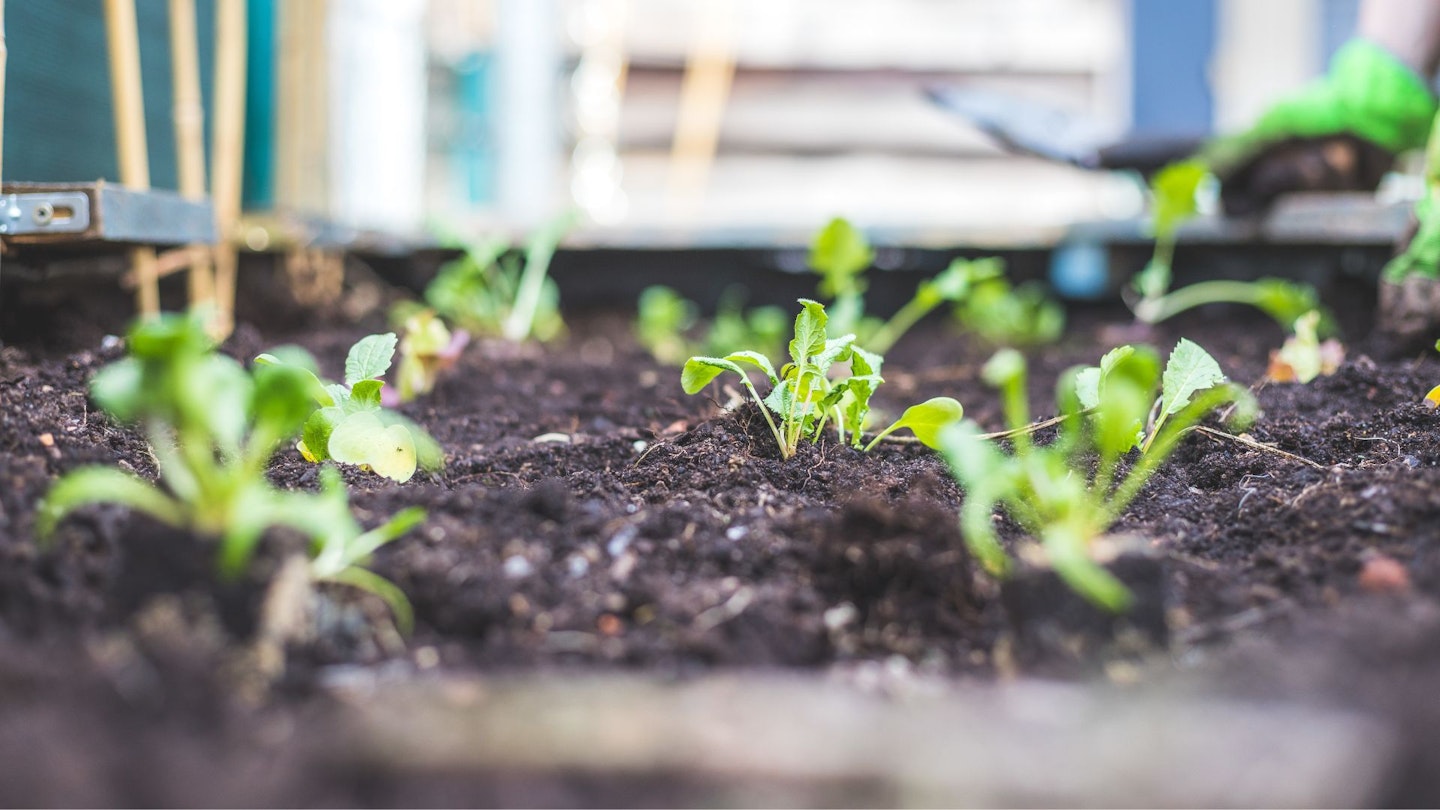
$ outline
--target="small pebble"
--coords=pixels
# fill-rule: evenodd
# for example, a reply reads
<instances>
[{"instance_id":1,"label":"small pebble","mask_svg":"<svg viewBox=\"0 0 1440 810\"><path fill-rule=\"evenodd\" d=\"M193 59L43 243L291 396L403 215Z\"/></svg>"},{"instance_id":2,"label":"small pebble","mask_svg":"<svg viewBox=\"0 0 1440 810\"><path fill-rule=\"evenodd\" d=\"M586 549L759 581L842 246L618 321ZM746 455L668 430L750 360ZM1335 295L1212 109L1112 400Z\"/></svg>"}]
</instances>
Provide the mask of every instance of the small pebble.
<instances>
[{"instance_id":1,"label":"small pebble","mask_svg":"<svg viewBox=\"0 0 1440 810\"><path fill-rule=\"evenodd\" d=\"M1377 555L1365 561L1359 575L1359 584L1362 589L1374 593L1403 593L1409 591L1411 585L1407 569L1394 558L1383 555Z\"/></svg>"},{"instance_id":2,"label":"small pebble","mask_svg":"<svg viewBox=\"0 0 1440 810\"><path fill-rule=\"evenodd\" d=\"M578 554L572 554L567 559L567 570L572 578L579 578L587 573L590 566L590 562L584 555Z\"/></svg>"},{"instance_id":3,"label":"small pebble","mask_svg":"<svg viewBox=\"0 0 1440 810\"><path fill-rule=\"evenodd\" d=\"M725 535L730 541L737 541L743 538L748 534L749 530L747 526L732 526L726 530Z\"/></svg>"},{"instance_id":4,"label":"small pebble","mask_svg":"<svg viewBox=\"0 0 1440 810\"><path fill-rule=\"evenodd\" d=\"M609 636L615 636L620 634L623 629L623 623L619 618L612 614L607 613L601 615L597 620L597 628L602 635Z\"/></svg>"},{"instance_id":5,"label":"small pebble","mask_svg":"<svg viewBox=\"0 0 1440 810\"><path fill-rule=\"evenodd\" d=\"M526 577L532 574L534 569L530 561L523 556L515 555L505 559L503 565L503 571L505 576L510 579L518 579Z\"/></svg>"},{"instance_id":6,"label":"small pebble","mask_svg":"<svg viewBox=\"0 0 1440 810\"><path fill-rule=\"evenodd\" d=\"M39 434L38 438L39 442L46 448L53 447L55 443L53 434L46 432Z\"/></svg>"},{"instance_id":7,"label":"small pebble","mask_svg":"<svg viewBox=\"0 0 1440 810\"><path fill-rule=\"evenodd\" d=\"M619 557L627 549L638 534L638 528L633 524L626 524L612 536L606 545L607 552L613 557Z\"/></svg>"},{"instance_id":8,"label":"small pebble","mask_svg":"<svg viewBox=\"0 0 1440 810\"><path fill-rule=\"evenodd\" d=\"M425 646L416 650L414 654L414 660L417 667L422 670L435 668L440 662L440 656L438 650L432 646Z\"/></svg>"}]
</instances>

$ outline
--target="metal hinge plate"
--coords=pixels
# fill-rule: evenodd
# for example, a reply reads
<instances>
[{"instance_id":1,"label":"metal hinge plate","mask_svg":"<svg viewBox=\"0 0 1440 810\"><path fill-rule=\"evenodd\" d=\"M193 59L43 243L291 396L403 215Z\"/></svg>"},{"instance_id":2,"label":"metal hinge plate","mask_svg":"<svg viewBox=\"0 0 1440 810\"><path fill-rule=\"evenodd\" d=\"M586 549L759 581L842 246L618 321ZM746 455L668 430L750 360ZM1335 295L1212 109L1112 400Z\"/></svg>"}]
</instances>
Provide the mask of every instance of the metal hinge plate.
<instances>
[{"instance_id":1,"label":"metal hinge plate","mask_svg":"<svg viewBox=\"0 0 1440 810\"><path fill-rule=\"evenodd\" d=\"M90 227L90 199L84 192L29 192L0 195L0 234L7 236L60 233L83 233Z\"/></svg>"}]
</instances>

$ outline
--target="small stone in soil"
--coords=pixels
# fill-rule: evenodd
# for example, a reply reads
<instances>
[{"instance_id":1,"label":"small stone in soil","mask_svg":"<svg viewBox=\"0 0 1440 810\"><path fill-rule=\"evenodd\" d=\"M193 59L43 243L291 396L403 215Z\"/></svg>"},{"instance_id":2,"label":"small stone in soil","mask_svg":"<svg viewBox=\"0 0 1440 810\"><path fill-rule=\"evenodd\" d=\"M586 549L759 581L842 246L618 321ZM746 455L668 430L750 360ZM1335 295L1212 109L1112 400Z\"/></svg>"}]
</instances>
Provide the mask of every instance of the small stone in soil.
<instances>
[{"instance_id":1,"label":"small stone in soil","mask_svg":"<svg viewBox=\"0 0 1440 810\"><path fill-rule=\"evenodd\" d=\"M524 556L517 555L506 558L503 564L503 570L506 577L510 579L517 579L526 577L533 573L533 566Z\"/></svg>"},{"instance_id":2,"label":"small stone in soil","mask_svg":"<svg viewBox=\"0 0 1440 810\"><path fill-rule=\"evenodd\" d=\"M1360 587L1364 590L1374 593L1402 593L1410 590L1410 580L1407 569L1399 562L1390 556L1376 555L1365 561L1358 578Z\"/></svg>"}]
</instances>

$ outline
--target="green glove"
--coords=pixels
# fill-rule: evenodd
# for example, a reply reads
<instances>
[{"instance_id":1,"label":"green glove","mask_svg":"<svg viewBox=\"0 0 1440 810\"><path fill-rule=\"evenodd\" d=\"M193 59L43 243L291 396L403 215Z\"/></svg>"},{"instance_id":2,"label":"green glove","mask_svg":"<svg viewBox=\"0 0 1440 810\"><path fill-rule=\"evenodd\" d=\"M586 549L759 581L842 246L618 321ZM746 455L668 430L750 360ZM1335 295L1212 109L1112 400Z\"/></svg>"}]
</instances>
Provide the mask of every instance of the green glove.
<instances>
[{"instance_id":1,"label":"green glove","mask_svg":"<svg viewBox=\"0 0 1440 810\"><path fill-rule=\"evenodd\" d=\"M1259 209L1281 193L1297 190L1373 189L1398 153L1425 145L1438 106L1425 80L1383 48L1363 40L1352 40L1338 51L1325 78L1300 93L1275 105L1247 132L1215 139L1199 155L1222 182L1222 198L1228 211L1246 212Z\"/></svg>"}]
</instances>

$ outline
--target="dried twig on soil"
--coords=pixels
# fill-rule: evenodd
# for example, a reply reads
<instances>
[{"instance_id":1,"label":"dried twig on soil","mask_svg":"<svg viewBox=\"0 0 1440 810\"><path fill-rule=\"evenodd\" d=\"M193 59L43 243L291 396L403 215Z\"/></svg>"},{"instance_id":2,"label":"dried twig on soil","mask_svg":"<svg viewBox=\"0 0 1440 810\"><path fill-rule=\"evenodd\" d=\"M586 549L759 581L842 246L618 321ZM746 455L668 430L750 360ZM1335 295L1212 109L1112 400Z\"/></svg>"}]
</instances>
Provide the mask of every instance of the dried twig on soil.
<instances>
[{"instance_id":1,"label":"dried twig on soil","mask_svg":"<svg viewBox=\"0 0 1440 810\"><path fill-rule=\"evenodd\" d=\"M1325 470L1326 466L1303 457L1257 441L1247 437L1228 433L1204 426L1197 426L1192 428L1214 438L1221 438L1233 441L1249 448L1271 453L1288 459L1302 463L1316 469Z\"/></svg>"}]
</instances>

